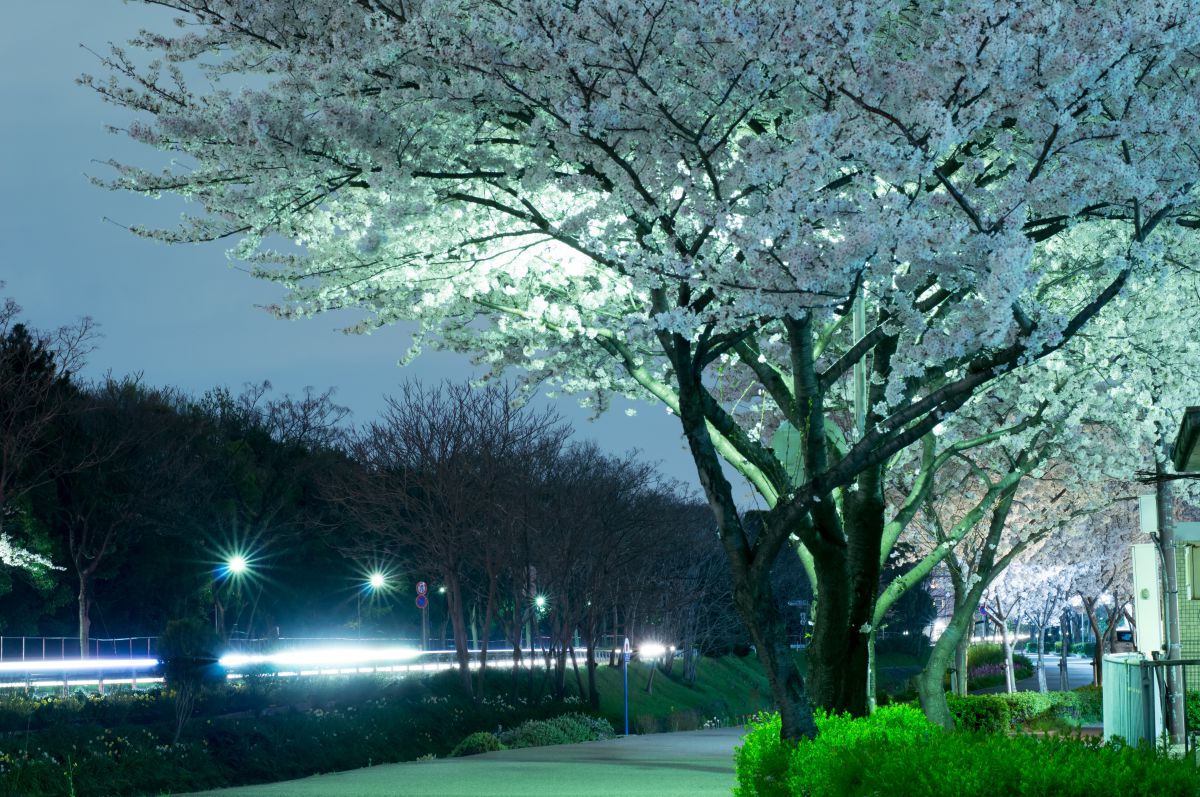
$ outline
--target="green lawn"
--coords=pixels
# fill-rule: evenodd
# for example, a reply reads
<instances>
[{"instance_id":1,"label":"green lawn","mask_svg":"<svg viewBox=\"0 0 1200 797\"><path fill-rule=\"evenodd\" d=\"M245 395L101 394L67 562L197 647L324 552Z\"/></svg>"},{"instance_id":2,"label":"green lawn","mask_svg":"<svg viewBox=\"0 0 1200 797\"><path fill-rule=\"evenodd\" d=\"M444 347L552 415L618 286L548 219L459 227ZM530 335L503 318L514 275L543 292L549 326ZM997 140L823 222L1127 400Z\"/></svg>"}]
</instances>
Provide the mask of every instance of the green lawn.
<instances>
[{"instance_id":1,"label":"green lawn","mask_svg":"<svg viewBox=\"0 0 1200 797\"><path fill-rule=\"evenodd\" d=\"M646 691L650 667L637 662L631 663L629 671L630 733L694 730L715 719L721 724L741 724L745 716L771 708L771 697L767 682L754 655L743 658L728 656L720 659L704 659L698 664L696 685L690 686L682 682L682 661L676 661L671 675L667 676L661 670L655 674L650 693ZM623 703L622 674L620 667L601 666L596 672L601 699L600 709L619 732L623 731Z\"/></svg>"}]
</instances>

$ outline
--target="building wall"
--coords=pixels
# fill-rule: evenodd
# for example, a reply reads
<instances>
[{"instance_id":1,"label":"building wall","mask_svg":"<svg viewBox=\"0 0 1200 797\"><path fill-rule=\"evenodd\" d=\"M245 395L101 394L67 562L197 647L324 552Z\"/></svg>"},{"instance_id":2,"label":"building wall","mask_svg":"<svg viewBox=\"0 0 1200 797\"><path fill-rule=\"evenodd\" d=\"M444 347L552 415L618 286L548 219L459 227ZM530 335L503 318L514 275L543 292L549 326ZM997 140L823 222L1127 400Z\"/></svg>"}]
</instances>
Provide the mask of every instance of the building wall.
<instances>
[{"instance_id":1,"label":"building wall","mask_svg":"<svg viewBox=\"0 0 1200 797\"><path fill-rule=\"evenodd\" d=\"M1200 600L1192 596L1200 594L1200 585L1193 584L1193 578L1189 577L1194 570L1195 559L1200 556L1200 549L1196 546L1178 546L1176 558L1177 582L1179 586L1179 605L1182 649L1181 656L1185 659L1200 659Z\"/></svg>"}]
</instances>

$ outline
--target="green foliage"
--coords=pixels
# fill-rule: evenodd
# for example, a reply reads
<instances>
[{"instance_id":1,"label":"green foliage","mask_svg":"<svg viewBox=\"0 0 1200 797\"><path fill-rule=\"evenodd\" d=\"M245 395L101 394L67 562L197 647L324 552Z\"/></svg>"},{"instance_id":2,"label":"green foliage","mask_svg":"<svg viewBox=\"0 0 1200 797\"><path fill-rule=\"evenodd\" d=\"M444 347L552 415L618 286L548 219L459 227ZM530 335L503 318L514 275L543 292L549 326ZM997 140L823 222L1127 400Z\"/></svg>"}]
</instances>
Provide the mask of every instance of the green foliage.
<instances>
[{"instance_id":1,"label":"green foliage","mask_svg":"<svg viewBox=\"0 0 1200 797\"><path fill-rule=\"evenodd\" d=\"M608 723L577 715L560 718L571 706L549 700L531 703L497 696L476 702L462 692L457 672L422 679L401 682L366 677L268 680L263 684L271 709L256 717L249 709L263 697L244 685L204 690L196 702L196 715L174 744L174 697L169 691L117 695L35 699L13 694L0 699L0 729L24 731L28 722L29 733L0 733L0 795L27 797L100 797L183 792L249 783L266 782L451 752L467 733L503 726L520 726L526 719L550 720L543 724L568 741L612 735ZM72 789L63 773L77 770Z\"/></svg>"},{"instance_id":2,"label":"green foliage","mask_svg":"<svg viewBox=\"0 0 1200 797\"><path fill-rule=\"evenodd\" d=\"M756 657L725 656L717 659L705 658L698 663L696 683L690 685L682 678L682 667L676 667L671 674L660 672L656 675L652 695L640 689L630 692L630 730L640 733L664 732L687 729L686 711L694 711L701 723L715 719L724 724L742 724L745 718L772 707L769 687ZM620 667L600 666L596 673L601 700L598 712L616 727L623 727L622 675ZM635 661L630 664L629 684L645 684L649 665Z\"/></svg>"},{"instance_id":3,"label":"green foliage","mask_svg":"<svg viewBox=\"0 0 1200 797\"><path fill-rule=\"evenodd\" d=\"M613 738L615 734L612 727L607 720L580 714L567 714L544 720L530 720L500 734L498 739L508 748L520 748L574 743Z\"/></svg>"},{"instance_id":4,"label":"green foliage","mask_svg":"<svg viewBox=\"0 0 1200 797\"><path fill-rule=\"evenodd\" d=\"M917 708L909 705L897 705L878 709L868 718L856 720L846 715L829 715L818 711L815 717L818 732L817 739L792 746L780 740L780 722L778 714L760 714L750 725L750 731L735 752L738 778L736 797L773 797L809 793L796 789L804 778L821 781L832 774L825 771L832 750L878 747L924 745L940 733Z\"/></svg>"},{"instance_id":5,"label":"green foliage","mask_svg":"<svg viewBox=\"0 0 1200 797\"><path fill-rule=\"evenodd\" d=\"M1085 724L1097 724L1102 722L1102 709L1103 705L1102 694L1102 686L1088 685L1076 689L1072 691L1078 702L1079 720Z\"/></svg>"},{"instance_id":6,"label":"green foliage","mask_svg":"<svg viewBox=\"0 0 1200 797\"><path fill-rule=\"evenodd\" d=\"M957 729L987 733L1005 733L1012 727L1012 712L1008 702L995 695L978 695L960 696L948 694L947 701Z\"/></svg>"},{"instance_id":7,"label":"green foliage","mask_svg":"<svg viewBox=\"0 0 1200 797\"><path fill-rule=\"evenodd\" d=\"M1152 794L1158 797L1193 797L1200 792L1200 773L1191 762L1163 757L1151 749L1068 738L995 735L964 732L943 734L911 707L894 707L864 719L818 718L818 738L793 745L780 740L778 715L765 716L753 724L737 754L737 797L864 797L887 794L891 797L994 797L1001 794L1028 797L1062 797L1069 794L1090 797L1125 797L1132 794ZM907 713L885 714L903 708Z\"/></svg>"},{"instance_id":8,"label":"green foliage","mask_svg":"<svg viewBox=\"0 0 1200 797\"><path fill-rule=\"evenodd\" d=\"M450 757L460 757L507 749L496 734L485 731L479 731L469 735L460 742L450 753Z\"/></svg>"},{"instance_id":9,"label":"green foliage","mask_svg":"<svg viewBox=\"0 0 1200 797\"><path fill-rule=\"evenodd\" d=\"M1053 721L1079 722L1083 712L1084 698L1073 692L1019 692L1013 693L962 696L948 695L948 702L958 728L964 730L989 733L1000 733L1025 726L1036 721L1049 722L1055 727Z\"/></svg>"},{"instance_id":10,"label":"green foliage","mask_svg":"<svg viewBox=\"0 0 1200 797\"><path fill-rule=\"evenodd\" d=\"M989 687L1004 683L1004 668L1005 656L1003 646L996 643L982 643L971 646L968 650L968 663L969 684L972 689ZM1032 676L1035 671L1033 663L1027 655L1015 653L1013 657L1014 677L1019 680Z\"/></svg>"},{"instance_id":11,"label":"green foliage","mask_svg":"<svg viewBox=\"0 0 1200 797\"><path fill-rule=\"evenodd\" d=\"M1196 691L1186 691L1185 708L1186 726L1189 731L1195 731L1200 730L1200 692Z\"/></svg>"}]
</instances>

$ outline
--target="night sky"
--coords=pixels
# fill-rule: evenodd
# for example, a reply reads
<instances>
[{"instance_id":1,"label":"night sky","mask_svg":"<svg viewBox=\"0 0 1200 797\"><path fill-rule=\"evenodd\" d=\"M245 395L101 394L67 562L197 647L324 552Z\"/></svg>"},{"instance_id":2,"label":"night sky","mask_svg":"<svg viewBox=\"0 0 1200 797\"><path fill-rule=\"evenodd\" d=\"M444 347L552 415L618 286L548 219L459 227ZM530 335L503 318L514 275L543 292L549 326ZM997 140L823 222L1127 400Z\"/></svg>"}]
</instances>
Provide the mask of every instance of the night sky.
<instances>
[{"instance_id":1,"label":"night sky","mask_svg":"<svg viewBox=\"0 0 1200 797\"><path fill-rule=\"evenodd\" d=\"M140 373L148 384L173 385L194 393L222 384L237 390L245 383L269 380L277 393L336 387L336 401L351 408L358 423L373 419L387 394L405 379L465 379L475 371L467 358L427 352L405 370L395 364L406 348L406 330L397 327L369 336L346 336L339 330L355 318L328 316L288 322L273 319L259 307L282 298L278 286L252 279L224 255L228 244L172 245L138 238L118 225L141 224L171 226L185 206L175 198L153 199L109 192L88 182L87 176L108 177L107 158L155 166L163 156L107 132L104 125L123 126L129 117L74 81L80 73L105 74L92 50L103 55L109 42L123 43L140 28L171 30L171 11L118 0L3 0L0 38L0 184L3 190L0 236L5 252L0 264L1 295L14 297L25 309L25 318L38 327L54 327L88 314L98 322L103 336L84 377ZM613 409L595 423L571 396L551 402L577 428L577 437L595 440L613 453L639 447L647 459L660 462L664 472L691 487L697 480L676 420L659 405L615 401ZM631 406L638 410L634 418L624 412Z\"/></svg>"}]
</instances>

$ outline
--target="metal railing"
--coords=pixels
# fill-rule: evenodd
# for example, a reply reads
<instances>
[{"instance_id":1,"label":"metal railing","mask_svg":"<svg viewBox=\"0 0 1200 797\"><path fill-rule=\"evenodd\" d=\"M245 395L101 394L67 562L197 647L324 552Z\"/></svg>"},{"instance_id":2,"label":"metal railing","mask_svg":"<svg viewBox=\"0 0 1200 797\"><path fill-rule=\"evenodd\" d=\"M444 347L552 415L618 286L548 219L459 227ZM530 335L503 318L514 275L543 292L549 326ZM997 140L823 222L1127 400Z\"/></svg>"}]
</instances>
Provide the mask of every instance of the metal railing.
<instances>
[{"instance_id":1,"label":"metal railing","mask_svg":"<svg viewBox=\"0 0 1200 797\"><path fill-rule=\"evenodd\" d=\"M1193 704L1200 702L1200 659L1165 660L1144 658L1140 653L1106 655L1103 660L1103 718L1105 739L1121 736L1129 744L1164 744L1175 753L1195 754L1200 744L1200 727L1189 726L1187 705L1190 697Z\"/></svg>"},{"instance_id":2,"label":"metal railing","mask_svg":"<svg viewBox=\"0 0 1200 797\"><path fill-rule=\"evenodd\" d=\"M0 636L0 661L32 661L72 659L83 658L79 637L45 636ZM88 658L116 657L157 657L157 637L149 637L103 638L89 639L87 647Z\"/></svg>"}]
</instances>

